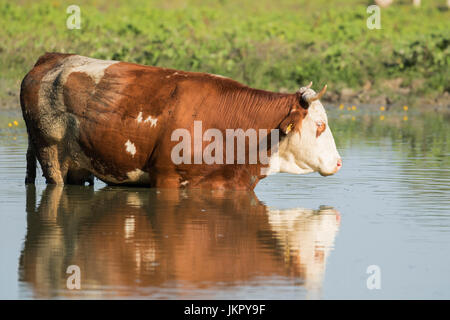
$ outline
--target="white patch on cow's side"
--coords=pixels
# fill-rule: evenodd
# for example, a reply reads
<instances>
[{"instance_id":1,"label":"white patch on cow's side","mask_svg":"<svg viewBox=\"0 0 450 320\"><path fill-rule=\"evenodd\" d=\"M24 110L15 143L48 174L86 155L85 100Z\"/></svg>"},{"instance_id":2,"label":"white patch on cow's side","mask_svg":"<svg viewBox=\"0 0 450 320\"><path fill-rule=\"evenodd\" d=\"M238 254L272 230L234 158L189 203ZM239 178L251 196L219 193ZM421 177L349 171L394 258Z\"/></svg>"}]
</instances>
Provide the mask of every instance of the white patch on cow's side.
<instances>
[{"instance_id":1,"label":"white patch on cow's side","mask_svg":"<svg viewBox=\"0 0 450 320\"><path fill-rule=\"evenodd\" d=\"M133 143L129 140L127 140L126 144L125 142L126 150L126 151L132 155L134 158L134 156L136 153L136 148L134 144L135 143Z\"/></svg>"},{"instance_id":2,"label":"white patch on cow's side","mask_svg":"<svg viewBox=\"0 0 450 320\"><path fill-rule=\"evenodd\" d=\"M135 120L139 123L141 123L143 120L143 114L141 111L138 115L137 119Z\"/></svg>"},{"instance_id":3,"label":"white patch on cow's side","mask_svg":"<svg viewBox=\"0 0 450 320\"><path fill-rule=\"evenodd\" d=\"M148 183L150 179L149 178L149 174L139 169L136 169L132 171L127 173L128 180L126 181L129 182Z\"/></svg>"},{"instance_id":4,"label":"white patch on cow's side","mask_svg":"<svg viewBox=\"0 0 450 320\"><path fill-rule=\"evenodd\" d=\"M127 173L127 178L125 179L120 179L114 176L109 174L105 175L100 172L94 172L94 175L101 180L106 183L123 184L146 185L150 184L150 178L149 173L143 171L139 169L134 170Z\"/></svg>"},{"instance_id":5,"label":"white patch on cow's side","mask_svg":"<svg viewBox=\"0 0 450 320\"><path fill-rule=\"evenodd\" d=\"M190 182L187 180L183 181L179 184L182 186L185 186Z\"/></svg>"},{"instance_id":6,"label":"white patch on cow's side","mask_svg":"<svg viewBox=\"0 0 450 320\"><path fill-rule=\"evenodd\" d=\"M146 123L150 122L151 126L151 127L155 127L157 123L158 119L156 118L151 117L153 116L149 116L145 119L144 123Z\"/></svg>"}]
</instances>

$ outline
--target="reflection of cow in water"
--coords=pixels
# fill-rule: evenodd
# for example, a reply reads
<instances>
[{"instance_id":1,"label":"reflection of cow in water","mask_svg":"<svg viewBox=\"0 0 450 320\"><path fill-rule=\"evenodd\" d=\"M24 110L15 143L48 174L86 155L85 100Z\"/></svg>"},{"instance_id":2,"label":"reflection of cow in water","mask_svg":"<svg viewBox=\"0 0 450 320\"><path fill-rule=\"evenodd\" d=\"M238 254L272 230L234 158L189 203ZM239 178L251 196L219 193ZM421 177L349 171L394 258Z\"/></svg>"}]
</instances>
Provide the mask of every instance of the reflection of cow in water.
<instances>
[{"instance_id":1,"label":"reflection of cow in water","mask_svg":"<svg viewBox=\"0 0 450 320\"><path fill-rule=\"evenodd\" d=\"M332 247L338 227L339 215L334 209L310 210L306 209L272 210L261 203L253 193L227 192L209 192L197 190L155 190L106 188L98 191L83 187L50 185L44 190L39 206L35 206L35 186L27 186L27 210L28 230L20 263L20 279L32 287L32 294L37 297L81 295L85 297L101 296L135 296L192 298L192 288L205 289L231 288L236 284L248 284L253 280L273 277L286 279L290 283L300 283L313 293L320 289L327 255ZM81 290L75 293L66 289L66 270L69 265L78 265L81 271Z\"/></svg>"}]
</instances>

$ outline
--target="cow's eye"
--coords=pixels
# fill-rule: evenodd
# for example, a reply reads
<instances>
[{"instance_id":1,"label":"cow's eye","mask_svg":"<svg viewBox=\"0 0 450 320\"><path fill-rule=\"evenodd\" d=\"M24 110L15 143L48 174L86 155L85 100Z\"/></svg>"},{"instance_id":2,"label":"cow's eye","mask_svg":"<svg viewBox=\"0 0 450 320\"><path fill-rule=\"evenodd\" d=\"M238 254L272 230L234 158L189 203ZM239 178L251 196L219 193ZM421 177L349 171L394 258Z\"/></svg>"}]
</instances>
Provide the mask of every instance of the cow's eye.
<instances>
[{"instance_id":1,"label":"cow's eye","mask_svg":"<svg viewBox=\"0 0 450 320\"><path fill-rule=\"evenodd\" d=\"M325 122L319 121L316 123L317 125L316 137L319 137L321 133L322 134L325 131L326 127L326 126Z\"/></svg>"}]
</instances>

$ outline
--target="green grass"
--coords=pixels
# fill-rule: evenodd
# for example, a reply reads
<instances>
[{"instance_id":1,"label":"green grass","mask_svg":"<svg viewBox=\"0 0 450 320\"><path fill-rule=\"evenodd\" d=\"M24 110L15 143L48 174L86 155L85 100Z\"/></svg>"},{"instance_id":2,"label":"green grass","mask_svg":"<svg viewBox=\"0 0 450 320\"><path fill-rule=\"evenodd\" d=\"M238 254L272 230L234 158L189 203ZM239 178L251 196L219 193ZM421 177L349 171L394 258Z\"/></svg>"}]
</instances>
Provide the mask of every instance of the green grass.
<instances>
[{"instance_id":1,"label":"green grass","mask_svg":"<svg viewBox=\"0 0 450 320\"><path fill-rule=\"evenodd\" d=\"M333 1L261 0L257 2L232 0L212 1L121 1L115 0L83 1L0 1L0 99L17 92L21 80L40 55L47 51L70 52L98 58L113 59L186 70L214 73L230 77L254 87L275 91L284 90L293 91L312 80L318 85L327 83L331 92L340 92L344 87L359 90L370 81L372 93L389 91L382 82L387 79L403 78L402 86L411 87L410 95L436 97L450 91L449 66L450 12L439 8L445 1L424 1L420 10L399 1L381 13L382 30L369 30L366 26L368 1L351 0L345 1ZM81 7L81 30L66 29L67 6L75 3Z\"/></svg>"}]
</instances>

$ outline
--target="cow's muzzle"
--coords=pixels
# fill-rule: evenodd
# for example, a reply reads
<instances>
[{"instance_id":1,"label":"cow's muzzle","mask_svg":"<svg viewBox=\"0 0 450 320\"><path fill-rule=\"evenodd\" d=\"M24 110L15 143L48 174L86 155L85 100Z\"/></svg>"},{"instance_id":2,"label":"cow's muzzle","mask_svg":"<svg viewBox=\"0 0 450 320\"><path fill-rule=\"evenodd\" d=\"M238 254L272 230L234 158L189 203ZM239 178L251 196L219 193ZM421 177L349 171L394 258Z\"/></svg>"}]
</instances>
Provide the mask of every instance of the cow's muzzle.
<instances>
[{"instance_id":1,"label":"cow's muzzle","mask_svg":"<svg viewBox=\"0 0 450 320\"><path fill-rule=\"evenodd\" d=\"M332 175L336 173L342 168L343 162L341 158L338 158L335 168L331 171L329 172L319 171L319 174L323 176L328 176Z\"/></svg>"}]
</instances>

